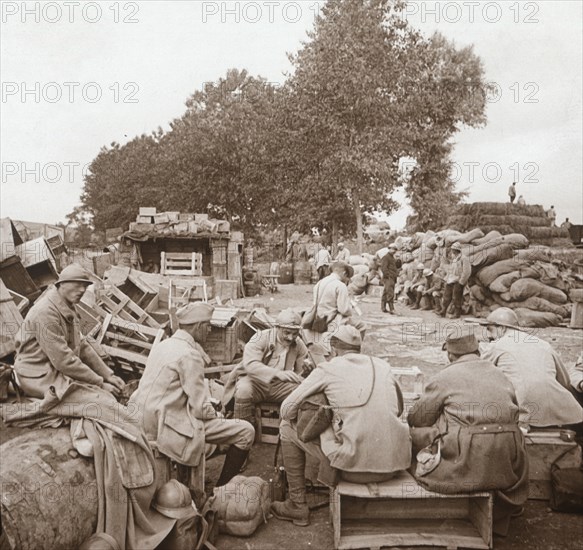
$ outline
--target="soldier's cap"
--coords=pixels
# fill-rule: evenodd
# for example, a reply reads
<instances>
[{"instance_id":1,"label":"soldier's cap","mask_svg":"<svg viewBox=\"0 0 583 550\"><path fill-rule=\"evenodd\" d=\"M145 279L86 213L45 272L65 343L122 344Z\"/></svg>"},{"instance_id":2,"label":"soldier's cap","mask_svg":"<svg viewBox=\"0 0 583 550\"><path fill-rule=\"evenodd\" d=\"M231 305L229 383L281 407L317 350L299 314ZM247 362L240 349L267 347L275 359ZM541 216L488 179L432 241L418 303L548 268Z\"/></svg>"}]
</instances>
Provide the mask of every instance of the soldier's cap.
<instances>
[{"instance_id":1,"label":"soldier's cap","mask_svg":"<svg viewBox=\"0 0 583 550\"><path fill-rule=\"evenodd\" d=\"M196 302L185 305L177 310L176 315L179 324L188 325L203 322L209 322L211 319L214 311L213 307L206 303L200 302Z\"/></svg>"},{"instance_id":2,"label":"soldier's cap","mask_svg":"<svg viewBox=\"0 0 583 550\"><path fill-rule=\"evenodd\" d=\"M83 283L89 285L94 284L90 279L88 274L84 268L80 265L75 263L69 265L62 270L57 281L55 283L58 287L61 283L70 282L76 282Z\"/></svg>"},{"instance_id":3,"label":"soldier's cap","mask_svg":"<svg viewBox=\"0 0 583 550\"><path fill-rule=\"evenodd\" d=\"M295 311L291 309L286 309L279 313L276 319L275 324L276 327L289 329L294 330L300 330L301 326L301 318L299 314Z\"/></svg>"},{"instance_id":4,"label":"soldier's cap","mask_svg":"<svg viewBox=\"0 0 583 550\"><path fill-rule=\"evenodd\" d=\"M453 333L448 336L442 347L443 350L459 356L474 353L479 350L479 343L473 331L470 327L463 327L460 332Z\"/></svg>"},{"instance_id":5,"label":"soldier's cap","mask_svg":"<svg viewBox=\"0 0 583 550\"><path fill-rule=\"evenodd\" d=\"M355 327L348 325L341 325L332 335L330 342L332 346L353 349L360 349L362 342L361 334Z\"/></svg>"},{"instance_id":6,"label":"soldier's cap","mask_svg":"<svg viewBox=\"0 0 583 550\"><path fill-rule=\"evenodd\" d=\"M431 269L427 268L423 270L423 276L427 277L433 275L433 271Z\"/></svg>"}]
</instances>

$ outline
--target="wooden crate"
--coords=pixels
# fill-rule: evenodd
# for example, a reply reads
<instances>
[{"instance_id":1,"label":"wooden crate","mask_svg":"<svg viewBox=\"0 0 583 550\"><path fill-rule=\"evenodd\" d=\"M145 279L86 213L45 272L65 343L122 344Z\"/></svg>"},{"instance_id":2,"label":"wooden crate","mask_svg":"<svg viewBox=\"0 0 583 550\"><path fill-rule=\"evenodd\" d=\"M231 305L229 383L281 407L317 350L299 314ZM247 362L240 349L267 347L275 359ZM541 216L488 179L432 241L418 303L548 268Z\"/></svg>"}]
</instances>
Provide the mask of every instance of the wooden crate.
<instances>
[{"instance_id":1,"label":"wooden crate","mask_svg":"<svg viewBox=\"0 0 583 550\"><path fill-rule=\"evenodd\" d=\"M402 471L393 479L383 483L362 485L342 481L331 492L330 505L334 536L334 549L347 549L374 548L401 546L444 546L448 548L472 548L487 549L492 548L492 520L493 496L488 492L456 495L446 495L429 492L422 488L409 473Z\"/></svg>"},{"instance_id":2,"label":"wooden crate","mask_svg":"<svg viewBox=\"0 0 583 550\"><path fill-rule=\"evenodd\" d=\"M160 272L162 275L179 276L202 276L203 272L202 265L202 254L193 252L191 253L171 253L161 252L161 267Z\"/></svg>"},{"instance_id":3,"label":"wooden crate","mask_svg":"<svg viewBox=\"0 0 583 550\"><path fill-rule=\"evenodd\" d=\"M581 463L581 450L575 442L566 442L560 439L558 429L537 429L525 435L526 447L529 463L529 499L540 500L549 500L551 493L550 469L552 464L561 454L570 449L572 450L561 462L561 467L568 468L577 468Z\"/></svg>"},{"instance_id":4,"label":"wooden crate","mask_svg":"<svg viewBox=\"0 0 583 550\"><path fill-rule=\"evenodd\" d=\"M232 325L224 328L216 327L212 326L203 347L214 363L218 363L227 364L232 363L237 353L237 336L238 330L236 320Z\"/></svg>"},{"instance_id":5,"label":"wooden crate","mask_svg":"<svg viewBox=\"0 0 583 550\"><path fill-rule=\"evenodd\" d=\"M139 215L142 216L152 216L156 215L157 211L156 212L156 207L140 207L139 210Z\"/></svg>"},{"instance_id":6,"label":"wooden crate","mask_svg":"<svg viewBox=\"0 0 583 550\"><path fill-rule=\"evenodd\" d=\"M255 443L259 442L271 444L277 444L279 436L280 414L281 403L265 402L257 405L255 411L256 428L255 437Z\"/></svg>"},{"instance_id":7,"label":"wooden crate","mask_svg":"<svg viewBox=\"0 0 583 550\"><path fill-rule=\"evenodd\" d=\"M160 328L160 324L156 321L145 311L135 303L117 287L113 286L108 286L95 292L96 305L94 309L98 311L104 319L110 312L113 316L117 316L124 320L148 326L154 328Z\"/></svg>"},{"instance_id":8,"label":"wooden crate","mask_svg":"<svg viewBox=\"0 0 583 550\"><path fill-rule=\"evenodd\" d=\"M25 297L32 302L41 294L41 292L23 265L19 257L13 256L0 262L0 277L3 281L8 289L12 290Z\"/></svg>"},{"instance_id":9,"label":"wooden crate","mask_svg":"<svg viewBox=\"0 0 583 550\"><path fill-rule=\"evenodd\" d=\"M16 337L20 330L23 320L22 316L8 289L0 278L0 358L3 358L15 352L16 350Z\"/></svg>"}]
</instances>

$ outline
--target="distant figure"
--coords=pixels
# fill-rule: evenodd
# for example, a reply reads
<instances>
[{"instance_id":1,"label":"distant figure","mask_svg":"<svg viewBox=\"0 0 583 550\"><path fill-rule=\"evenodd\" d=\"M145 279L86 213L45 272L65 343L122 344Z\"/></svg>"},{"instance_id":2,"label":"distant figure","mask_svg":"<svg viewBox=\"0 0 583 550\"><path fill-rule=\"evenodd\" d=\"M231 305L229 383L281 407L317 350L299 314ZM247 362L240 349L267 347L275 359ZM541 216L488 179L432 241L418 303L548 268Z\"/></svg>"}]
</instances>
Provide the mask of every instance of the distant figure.
<instances>
[{"instance_id":1,"label":"distant figure","mask_svg":"<svg viewBox=\"0 0 583 550\"><path fill-rule=\"evenodd\" d=\"M331 261L331 257L330 253L326 247L321 247L318 251L316 255L316 264L319 280L321 280L326 277L329 273L329 268Z\"/></svg>"},{"instance_id":2,"label":"distant figure","mask_svg":"<svg viewBox=\"0 0 583 550\"><path fill-rule=\"evenodd\" d=\"M346 248L345 247L344 243L340 242L339 244L338 242L338 252L336 256L335 261L340 262L349 263L350 255L350 251Z\"/></svg>"},{"instance_id":3,"label":"distant figure","mask_svg":"<svg viewBox=\"0 0 583 550\"><path fill-rule=\"evenodd\" d=\"M508 190L508 193L510 201L512 204L516 198L516 182L513 182L510 186Z\"/></svg>"},{"instance_id":4,"label":"distant figure","mask_svg":"<svg viewBox=\"0 0 583 550\"><path fill-rule=\"evenodd\" d=\"M547 212L547 216L551 221L551 225L552 227L556 227L556 222L555 224L556 218L556 213L553 204Z\"/></svg>"},{"instance_id":5,"label":"distant figure","mask_svg":"<svg viewBox=\"0 0 583 550\"><path fill-rule=\"evenodd\" d=\"M520 195L517 201L517 204L520 205L526 205L526 202L523 196L524 195Z\"/></svg>"},{"instance_id":6,"label":"distant figure","mask_svg":"<svg viewBox=\"0 0 583 550\"><path fill-rule=\"evenodd\" d=\"M570 230L572 226L572 224L569 220L568 216L565 221L562 223L560 227L565 229Z\"/></svg>"}]
</instances>

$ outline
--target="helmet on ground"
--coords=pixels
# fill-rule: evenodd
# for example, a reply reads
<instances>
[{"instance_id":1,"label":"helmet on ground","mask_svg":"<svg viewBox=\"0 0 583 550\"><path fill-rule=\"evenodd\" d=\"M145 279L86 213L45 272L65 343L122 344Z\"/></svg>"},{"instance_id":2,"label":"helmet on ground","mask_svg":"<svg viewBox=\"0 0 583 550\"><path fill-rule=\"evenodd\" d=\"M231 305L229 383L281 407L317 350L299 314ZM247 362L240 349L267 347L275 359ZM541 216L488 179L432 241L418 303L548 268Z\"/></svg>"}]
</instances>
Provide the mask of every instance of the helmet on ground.
<instances>
[{"instance_id":1,"label":"helmet on ground","mask_svg":"<svg viewBox=\"0 0 583 550\"><path fill-rule=\"evenodd\" d=\"M160 488L157 492L153 506L160 513L167 517L175 519L182 519L193 516L198 512L193 504L190 492L186 486L174 479L171 479Z\"/></svg>"},{"instance_id":2,"label":"helmet on ground","mask_svg":"<svg viewBox=\"0 0 583 550\"><path fill-rule=\"evenodd\" d=\"M114 537L106 533L102 532L103 533L96 533L84 541L79 548L79 550L120 550L120 546Z\"/></svg>"}]
</instances>

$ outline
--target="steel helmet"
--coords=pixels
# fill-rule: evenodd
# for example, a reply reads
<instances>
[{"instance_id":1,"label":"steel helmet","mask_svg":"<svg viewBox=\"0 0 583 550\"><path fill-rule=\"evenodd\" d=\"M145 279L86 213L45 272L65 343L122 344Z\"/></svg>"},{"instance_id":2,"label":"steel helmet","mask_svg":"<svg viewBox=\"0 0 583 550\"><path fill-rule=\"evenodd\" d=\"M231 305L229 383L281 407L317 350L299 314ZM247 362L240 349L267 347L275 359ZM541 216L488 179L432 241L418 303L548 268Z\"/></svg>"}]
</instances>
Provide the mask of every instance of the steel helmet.
<instances>
[{"instance_id":1,"label":"steel helmet","mask_svg":"<svg viewBox=\"0 0 583 550\"><path fill-rule=\"evenodd\" d=\"M103 533L96 533L82 543L78 550L120 550L120 546L114 537L106 533L102 532Z\"/></svg>"},{"instance_id":2,"label":"steel helmet","mask_svg":"<svg viewBox=\"0 0 583 550\"><path fill-rule=\"evenodd\" d=\"M167 517L175 519L184 519L196 515L197 511L191 497L190 492L186 486L174 479L171 479L160 488L157 492L153 506L160 513Z\"/></svg>"},{"instance_id":3,"label":"steel helmet","mask_svg":"<svg viewBox=\"0 0 583 550\"><path fill-rule=\"evenodd\" d=\"M93 282L90 280L89 276L84 268L78 264L71 264L64 268L61 272L58 279L55 284L58 285L65 282L76 282L85 283L90 286Z\"/></svg>"},{"instance_id":4,"label":"steel helmet","mask_svg":"<svg viewBox=\"0 0 583 550\"><path fill-rule=\"evenodd\" d=\"M507 327L512 328L518 328L519 322L518 318L516 314L512 309L505 307L501 307L490 313L483 324L490 325L495 325Z\"/></svg>"},{"instance_id":5,"label":"steel helmet","mask_svg":"<svg viewBox=\"0 0 583 550\"><path fill-rule=\"evenodd\" d=\"M301 327L301 316L295 311L291 309L286 309L279 313L277 317L275 322L275 326L294 330L295 329L299 330Z\"/></svg>"}]
</instances>

